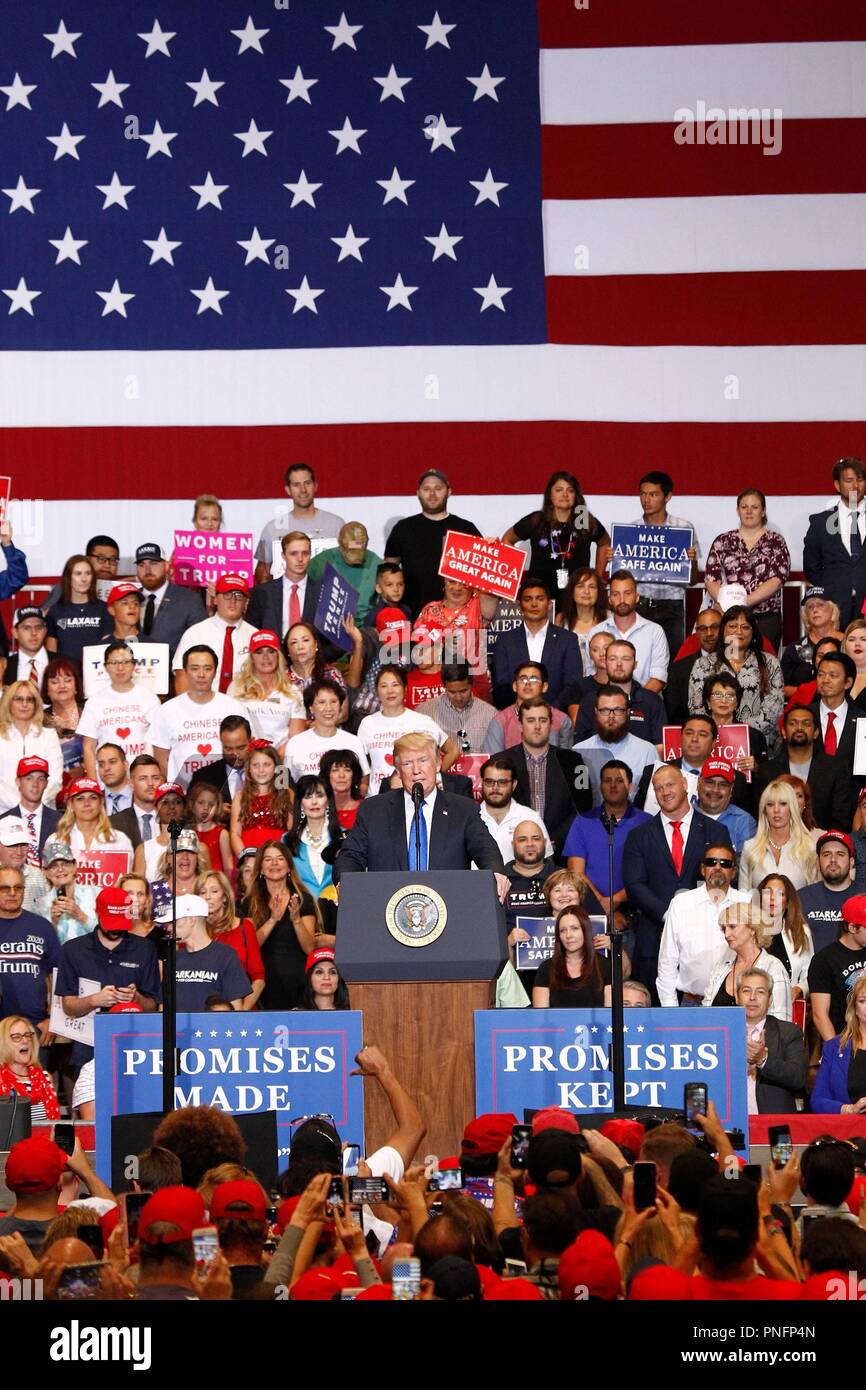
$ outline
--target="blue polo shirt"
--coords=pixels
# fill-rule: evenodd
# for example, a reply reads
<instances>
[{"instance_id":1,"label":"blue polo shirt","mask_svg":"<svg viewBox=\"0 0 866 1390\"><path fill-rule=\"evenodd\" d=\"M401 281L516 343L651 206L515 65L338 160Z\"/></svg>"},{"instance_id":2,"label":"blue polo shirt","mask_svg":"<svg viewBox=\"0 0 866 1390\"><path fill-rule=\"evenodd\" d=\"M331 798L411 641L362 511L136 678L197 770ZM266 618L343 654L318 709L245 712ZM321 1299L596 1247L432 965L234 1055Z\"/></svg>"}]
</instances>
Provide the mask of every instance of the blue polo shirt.
<instances>
[{"instance_id":1,"label":"blue polo shirt","mask_svg":"<svg viewBox=\"0 0 866 1390\"><path fill-rule=\"evenodd\" d=\"M0 1017L19 1014L36 1025L48 1016L46 980L61 959L61 948L54 928L48 920L29 911L22 911L17 918L0 920Z\"/></svg>"},{"instance_id":2,"label":"blue polo shirt","mask_svg":"<svg viewBox=\"0 0 866 1390\"><path fill-rule=\"evenodd\" d=\"M161 999L161 984L156 951L150 941L127 933L112 951L99 940L98 928L89 934L67 941L62 948L55 992L59 996L78 996L80 979L98 981L100 988L107 986L124 987L134 984L139 992L159 1003ZM76 1066L81 1066L93 1056L93 1049L77 1041L73 1046L71 1061Z\"/></svg>"},{"instance_id":3,"label":"blue polo shirt","mask_svg":"<svg viewBox=\"0 0 866 1390\"><path fill-rule=\"evenodd\" d=\"M207 947L195 952L186 951L178 952L176 966L176 1001L178 1013L204 1011L206 998L215 993L230 1001L248 995L252 987L236 952L224 943L213 940Z\"/></svg>"},{"instance_id":4,"label":"blue polo shirt","mask_svg":"<svg viewBox=\"0 0 866 1390\"><path fill-rule=\"evenodd\" d=\"M608 832L601 822L602 807L598 807L576 817L569 830L563 850L563 858L578 857L585 859L585 874L599 891L606 895L609 876L608 853ZM614 857L614 894L624 888L622 869L623 854L626 839L633 829L651 819L650 815L629 803L626 813L614 829L613 845Z\"/></svg>"}]
</instances>

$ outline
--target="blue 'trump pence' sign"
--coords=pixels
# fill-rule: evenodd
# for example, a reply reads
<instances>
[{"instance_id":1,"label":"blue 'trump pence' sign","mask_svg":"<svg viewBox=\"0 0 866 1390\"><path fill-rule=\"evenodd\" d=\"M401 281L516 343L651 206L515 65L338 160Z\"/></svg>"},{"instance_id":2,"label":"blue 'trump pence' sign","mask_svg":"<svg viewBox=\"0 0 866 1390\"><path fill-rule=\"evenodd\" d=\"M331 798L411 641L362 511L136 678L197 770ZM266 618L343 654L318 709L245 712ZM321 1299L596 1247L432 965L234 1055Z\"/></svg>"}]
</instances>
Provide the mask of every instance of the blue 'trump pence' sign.
<instances>
[{"instance_id":1,"label":"blue 'trump pence' sign","mask_svg":"<svg viewBox=\"0 0 866 1390\"><path fill-rule=\"evenodd\" d=\"M658 526L614 524L612 528L612 555L610 563L611 578L619 570L626 569L634 575L637 581L686 586L690 583L691 565L688 550L693 544L693 529Z\"/></svg>"},{"instance_id":2,"label":"blue 'trump pence' sign","mask_svg":"<svg viewBox=\"0 0 866 1390\"><path fill-rule=\"evenodd\" d=\"M274 1013L197 1013L177 1015L179 1066L175 1089L176 1106L212 1105L233 1114L276 1111L279 1156L286 1157L291 1141L291 1120L310 1113L330 1113L344 1139L363 1144L363 1079L348 1077L362 1044L362 1013L355 1011ZM110 1181L111 1116L162 1110L162 1039L160 1015L97 1015L95 1029L97 1169L106 1181Z\"/></svg>"},{"instance_id":3,"label":"blue 'trump pence' sign","mask_svg":"<svg viewBox=\"0 0 866 1390\"><path fill-rule=\"evenodd\" d=\"M353 646L352 639L343 626L344 619L356 611L360 593L342 577L329 562L325 567L320 593L314 617L314 627L342 650L351 651Z\"/></svg>"},{"instance_id":4,"label":"blue 'trump pence' sign","mask_svg":"<svg viewBox=\"0 0 866 1390\"><path fill-rule=\"evenodd\" d=\"M612 1033L610 1010L547 1009L475 1011L476 1113L513 1112L522 1118L523 1110L559 1106L579 1114L613 1109L613 1088L610 1060ZM683 1109L683 1084L692 1081L706 1082L709 1096L726 1128L739 1127L748 1136L746 1034L743 1009L736 1008L626 1009L625 1034L625 1103Z\"/></svg>"}]
</instances>

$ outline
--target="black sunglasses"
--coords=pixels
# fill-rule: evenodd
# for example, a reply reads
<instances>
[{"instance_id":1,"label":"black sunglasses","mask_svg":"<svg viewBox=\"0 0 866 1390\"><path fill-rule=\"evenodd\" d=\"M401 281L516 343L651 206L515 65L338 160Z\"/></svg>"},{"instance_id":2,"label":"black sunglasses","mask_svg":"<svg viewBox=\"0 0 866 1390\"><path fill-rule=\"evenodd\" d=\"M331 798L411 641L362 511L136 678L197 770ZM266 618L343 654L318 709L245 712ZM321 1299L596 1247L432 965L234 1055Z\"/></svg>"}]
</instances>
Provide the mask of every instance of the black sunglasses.
<instances>
[{"instance_id":1,"label":"black sunglasses","mask_svg":"<svg viewBox=\"0 0 866 1390\"><path fill-rule=\"evenodd\" d=\"M705 866L710 867L718 866L727 867L734 867L735 861L732 859L713 857L705 857L702 862Z\"/></svg>"}]
</instances>

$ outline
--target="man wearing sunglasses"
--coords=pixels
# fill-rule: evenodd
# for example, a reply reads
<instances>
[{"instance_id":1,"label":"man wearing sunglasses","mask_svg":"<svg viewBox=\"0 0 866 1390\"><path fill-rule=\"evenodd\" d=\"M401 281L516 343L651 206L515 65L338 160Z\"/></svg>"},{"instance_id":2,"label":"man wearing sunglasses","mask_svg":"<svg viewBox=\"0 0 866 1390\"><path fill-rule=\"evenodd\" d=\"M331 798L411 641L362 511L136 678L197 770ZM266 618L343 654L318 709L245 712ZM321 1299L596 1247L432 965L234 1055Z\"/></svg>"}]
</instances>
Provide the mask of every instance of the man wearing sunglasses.
<instances>
[{"instance_id":1,"label":"man wearing sunglasses","mask_svg":"<svg viewBox=\"0 0 866 1390\"><path fill-rule=\"evenodd\" d=\"M694 889L676 894L665 915L658 962L657 990L662 1006L699 1006L712 974L727 950L724 937L719 928L719 916L722 911L739 902L751 902L751 894L731 888L737 869L737 860L729 843L708 844L700 865L701 884Z\"/></svg>"}]
</instances>

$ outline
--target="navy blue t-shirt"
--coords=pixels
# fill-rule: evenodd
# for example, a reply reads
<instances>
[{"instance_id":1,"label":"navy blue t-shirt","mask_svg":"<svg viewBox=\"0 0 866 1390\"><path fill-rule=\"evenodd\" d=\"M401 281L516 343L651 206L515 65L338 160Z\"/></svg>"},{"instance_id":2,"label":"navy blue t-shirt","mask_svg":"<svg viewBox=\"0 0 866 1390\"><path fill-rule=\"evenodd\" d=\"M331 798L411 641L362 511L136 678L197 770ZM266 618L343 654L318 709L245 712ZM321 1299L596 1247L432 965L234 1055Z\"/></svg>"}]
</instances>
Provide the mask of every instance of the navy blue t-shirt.
<instances>
[{"instance_id":1,"label":"navy blue t-shirt","mask_svg":"<svg viewBox=\"0 0 866 1390\"><path fill-rule=\"evenodd\" d=\"M48 636L57 639L57 654L82 664L84 647L97 644L109 618L106 606L101 600L82 604L57 602L50 610L47 618Z\"/></svg>"},{"instance_id":2,"label":"navy blue t-shirt","mask_svg":"<svg viewBox=\"0 0 866 1390\"><path fill-rule=\"evenodd\" d=\"M841 910L844 903L854 890L849 886L842 891L835 891L827 887L822 881L804 886L799 890L800 902L804 917L812 932L814 953L837 941L845 925L842 919Z\"/></svg>"},{"instance_id":3,"label":"navy blue t-shirt","mask_svg":"<svg viewBox=\"0 0 866 1390\"><path fill-rule=\"evenodd\" d=\"M28 911L23 911L16 919L0 920L0 1016L19 1014L36 1024L48 1017L46 979L61 959L61 948L54 928L48 920Z\"/></svg>"},{"instance_id":4,"label":"navy blue t-shirt","mask_svg":"<svg viewBox=\"0 0 866 1390\"><path fill-rule=\"evenodd\" d=\"M161 999L161 984L156 951L150 941L127 933L113 950L102 944L97 930L66 942L62 947L55 993L60 996L79 996L79 979L98 981L100 988L107 986L124 987L134 984L139 992L159 1003ZM71 1061L76 1067L93 1057L93 1049L77 1041L73 1046Z\"/></svg>"},{"instance_id":5,"label":"navy blue t-shirt","mask_svg":"<svg viewBox=\"0 0 866 1390\"><path fill-rule=\"evenodd\" d=\"M201 950L193 952L186 950L177 953L176 974L176 1004L178 1013L204 1011L205 1001L211 994L217 994L230 1001L248 995L252 987L236 952L224 943L214 941Z\"/></svg>"}]
</instances>

